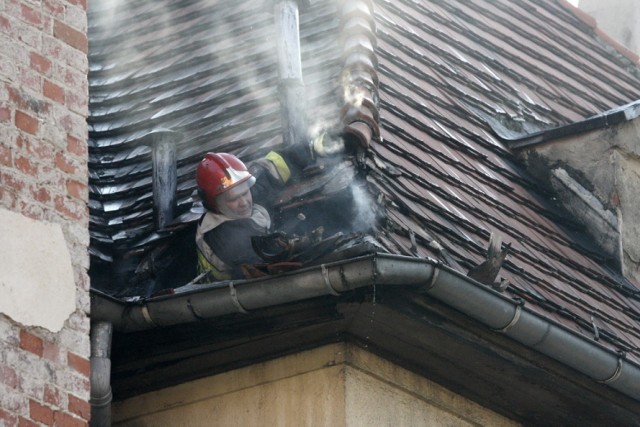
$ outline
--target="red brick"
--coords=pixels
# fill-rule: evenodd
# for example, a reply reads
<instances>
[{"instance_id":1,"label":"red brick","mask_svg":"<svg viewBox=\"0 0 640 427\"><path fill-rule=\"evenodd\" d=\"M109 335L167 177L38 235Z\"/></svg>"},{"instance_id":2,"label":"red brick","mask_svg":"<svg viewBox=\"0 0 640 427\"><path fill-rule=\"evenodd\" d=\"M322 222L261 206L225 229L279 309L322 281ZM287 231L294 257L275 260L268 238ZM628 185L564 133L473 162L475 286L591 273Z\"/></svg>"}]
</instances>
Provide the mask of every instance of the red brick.
<instances>
[{"instance_id":1,"label":"red brick","mask_svg":"<svg viewBox=\"0 0 640 427\"><path fill-rule=\"evenodd\" d=\"M91 409L90 404L85 400L83 400L69 393L68 398L68 408L70 412L79 416L86 420L90 420Z\"/></svg>"},{"instance_id":2,"label":"red brick","mask_svg":"<svg viewBox=\"0 0 640 427\"><path fill-rule=\"evenodd\" d=\"M22 87L38 92L42 90L42 75L36 71L26 67L20 70L19 77L19 81Z\"/></svg>"},{"instance_id":3,"label":"red brick","mask_svg":"<svg viewBox=\"0 0 640 427\"><path fill-rule=\"evenodd\" d=\"M42 357L43 353L43 346L44 348L43 340L27 331L20 329L20 348L33 353L41 357Z\"/></svg>"},{"instance_id":4,"label":"red brick","mask_svg":"<svg viewBox=\"0 0 640 427\"><path fill-rule=\"evenodd\" d=\"M53 425L57 427L84 427L88 425L87 421L75 417L71 415L64 412L56 411L55 414L55 422Z\"/></svg>"},{"instance_id":5,"label":"red brick","mask_svg":"<svg viewBox=\"0 0 640 427\"><path fill-rule=\"evenodd\" d=\"M49 104L41 99L32 96L21 90L13 88L7 88L7 92L9 93L9 100L14 102L16 110L22 110L37 114L45 114L49 112ZM38 74L37 81L38 89L40 89L40 75Z\"/></svg>"},{"instance_id":6,"label":"red brick","mask_svg":"<svg viewBox=\"0 0 640 427\"><path fill-rule=\"evenodd\" d=\"M69 3L80 6L85 10L87 10L87 0L69 0Z\"/></svg>"},{"instance_id":7,"label":"red brick","mask_svg":"<svg viewBox=\"0 0 640 427\"><path fill-rule=\"evenodd\" d=\"M87 190L87 186L85 183L75 180L67 180L67 192L69 196L78 199L83 200L87 199L85 195Z\"/></svg>"},{"instance_id":8,"label":"red brick","mask_svg":"<svg viewBox=\"0 0 640 427\"><path fill-rule=\"evenodd\" d=\"M63 80L66 86L71 87L75 89L81 93L86 94L88 90L87 74L75 69L69 68L65 66L60 64L55 64L61 69L57 70L57 75L64 76Z\"/></svg>"},{"instance_id":9,"label":"red brick","mask_svg":"<svg viewBox=\"0 0 640 427\"><path fill-rule=\"evenodd\" d=\"M33 191L33 198L37 201L43 203L47 203L51 201L51 195L47 188L39 188L35 191Z\"/></svg>"},{"instance_id":10,"label":"red brick","mask_svg":"<svg viewBox=\"0 0 640 427\"><path fill-rule=\"evenodd\" d=\"M64 153L57 152L54 163L56 168L68 174L72 175L76 173L76 167L72 163L68 162Z\"/></svg>"},{"instance_id":11,"label":"red brick","mask_svg":"<svg viewBox=\"0 0 640 427\"><path fill-rule=\"evenodd\" d=\"M62 403L62 393L54 386L49 384L45 384L44 389L44 402L52 406L56 407L60 407Z\"/></svg>"},{"instance_id":12,"label":"red brick","mask_svg":"<svg viewBox=\"0 0 640 427\"><path fill-rule=\"evenodd\" d=\"M89 377L90 373L90 362L88 359L71 352L68 352L67 361L68 359L68 366L80 373L86 377Z\"/></svg>"},{"instance_id":13,"label":"red brick","mask_svg":"<svg viewBox=\"0 0 640 427\"><path fill-rule=\"evenodd\" d=\"M65 101L65 92L63 88L50 81L45 79L43 86L43 94L47 97L60 104L64 105Z\"/></svg>"},{"instance_id":14,"label":"red brick","mask_svg":"<svg viewBox=\"0 0 640 427\"><path fill-rule=\"evenodd\" d=\"M38 424L30 420L20 417L18 423L18 427L38 427Z\"/></svg>"},{"instance_id":15,"label":"red brick","mask_svg":"<svg viewBox=\"0 0 640 427\"><path fill-rule=\"evenodd\" d=\"M44 8L46 12L53 16L63 18L64 16L65 8L59 0L44 0L42 3Z\"/></svg>"},{"instance_id":16,"label":"red brick","mask_svg":"<svg viewBox=\"0 0 640 427\"><path fill-rule=\"evenodd\" d=\"M88 42L86 34L71 27L57 20L54 20L53 34L57 38L61 40L70 46L79 50L85 53L89 52L88 51Z\"/></svg>"},{"instance_id":17,"label":"red brick","mask_svg":"<svg viewBox=\"0 0 640 427\"><path fill-rule=\"evenodd\" d=\"M42 17L41 13L35 10L27 5L23 3L21 6L21 14L25 21L33 25L40 27L42 24Z\"/></svg>"},{"instance_id":18,"label":"red brick","mask_svg":"<svg viewBox=\"0 0 640 427\"><path fill-rule=\"evenodd\" d=\"M53 342L49 342L45 341L44 343L43 356L46 359L54 363L55 364L59 364L61 361L61 352L60 348L57 343Z\"/></svg>"},{"instance_id":19,"label":"red brick","mask_svg":"<svg viewBox=\"0 0 640 427\"><path fill-rule=\"evenodd\" d=\"M34 176L37 175L37 167L32 164L27 158L20 156L15 159L15 165L17 169L26 174Z\"/></svg>"},{"instance_id":20,"label":"red brick","mask_svg":"<svg viewBox=\"0 0 640 427\"><path fill-rule=\"evenodd\" d=\"M82 212L77 212L71 209L67 205L64 197L60 196L54 198L54 205L56 210L65 217L69 219L79 220L85 217L86 213L86 209Z\"/></svg>"},{"instance_id":21,"label":"red brick","mask_svg":"<svg viewBox=\"0 0 640 427\"><path fill-rule=\"evenodd\" d=\"M2 422L2 425L12 426L16 425L17 418L16 416L1 408L0 409L0 422Z\"/></svg>"},{"instance_id":22,"label":"red brick","mask_svg":"<svg viewBox=\"0 0 640 427\"><path fill-rule=\"evenodd\" d=\"M5 16L0 16L0 30L1 30L6 33L10 33L11 29L11 23L8 18L4 17Z\"/></svg>"},{"instance_id":23,"label":"red brick","mask_svg":"<svg viewBox=\"0 0 640 427\"><path fill-rule=\"evenodd\" d=\"M11 117L11 109L7 107L0 107L0 121L10 121Z\"/></svg>"},{"instance_id":24,"label":"red brick","mask_svg":"<svg viewBox=\"0 0 640 427\"><path fill-rule=\"evenodd\" d=\"M67 139L67 151L73 154L83 157L83 158L87 156L87 146L86 142L72 136L68 134Z\"/></svg>"},{"instance_id":25,"label":"red brick","mask_svg":"<svg viewBox=\"0 0 640 427\"><path fill-rule=\"evenodd\" d=\"M8 166L12 166L12 159L13 157L11 148L2 144L0 144L0 165Z\"/></svg>"},{"instance_id":26,"label":"red brick","mask_svg":"<svg viewBox=\"0 0 640 427\"><path fill-rule=\"evenodd\" d=\"M30 399L29 404L30 411L29 413L32 420L48 425L52 425L54 418L54 412L50 407L42 405L40 403Z\"/></svg>"},{"instance_id":27,"label":"red brick","mask_svg":"<svg viewBox=\"0 0 640 427\"><path fill-rule=\"evenodd\" d=\"M20 89L7 86L7 91L9 95L9 99L14 103L16 108L19 109L32 112L36 114L44 113L48 113L49 109L49 105L45 102L30 95L24 91Z\"/></svg>"},{"instance_id":28,"label":"red brick","mask_svg":"<svg viewBox=\"0 0 640 427\"><path fill-rule=\"evenodd\" d=\"M31 52L30 57L30 64L33 69L43 74L47 74L51 69L52 63L48 59L36 52Z\"/></svg>"},{"instance_id":29,"label":"red brick","mask_svg":"<svg viewBox=\"0 0 640 427\"><path fill-rule=\"evenodd\" d=\"M18 179L14 176L6 173L2 173L2 169L0 169L0 181L5 189L6 188L12 189L19 193L23 191L25 185L24 181Z\"/></svg>"},{"instance_id":30,"label":"red brick","mask_svg":"<svg viewBox=\"0 0 640 427\"><path fill-rule=\"evenodd\" d=\"M15 125L20 129L30 134L36 135L38 129L38 120L35 118L21 111L15 111Z\"/></svg>"},{"instance_id":31,"label":"red brick","mask_svg":"<svg viewBox=\"0 0 640 427\"><path fill-rule=\"evenodd\" d=\"M38 158L33 161L42 160L49 164L54 156L52 146L41 141L28 135L21 134L23 135L19 135L16 141L16 146L23 150L31 156L32 158L34 154Z\"/></svg>"},{"instance_id":32,"label":"red brick","mask_svg":"<svg viewBox=\"0 0 640 427\"><path fill-rule=\"evenodd\" d=\"M19 108L26 109L28 108L27 104L24 100L22 93L19 89L9 85L5 85L6 89L9 96L9 100L15 104Z\"/></svg>"},{"instance_id":33,"label":"red brick","mask_svg":"<svg viewBox=\"0 0 640 427\"><path fill-rule=\"evenodd\" d=\"M66 102L67 107L72 111L76 112L84 116L88 115L87 114L88 108L88 97L86 93L82 93L78 90L71 92L67 93Z\"/></svg>"},{"instance_id":34,"label":"red brick","mask_svg":"<svg viewBox=\"0 0 640 427\"><path fill-rule=\"evenodd\" d=\"M18 205L14 210L29 218L36 220L40 220L43 218L44 212L40 207L35 206L31 203L26 203L18 200Z\"/></svg>"},{"instance_id":35,"label":"red brick","mask_svg":"<svg viewBox=\"0 0 640 427\"><path fill-rule=\"evenodd\" d=\"M20 382L17 374L14 369L8 366L0 366L0 382L6 385L11 388L16 389L19 387Z\"/></svg>"}]
</instances>

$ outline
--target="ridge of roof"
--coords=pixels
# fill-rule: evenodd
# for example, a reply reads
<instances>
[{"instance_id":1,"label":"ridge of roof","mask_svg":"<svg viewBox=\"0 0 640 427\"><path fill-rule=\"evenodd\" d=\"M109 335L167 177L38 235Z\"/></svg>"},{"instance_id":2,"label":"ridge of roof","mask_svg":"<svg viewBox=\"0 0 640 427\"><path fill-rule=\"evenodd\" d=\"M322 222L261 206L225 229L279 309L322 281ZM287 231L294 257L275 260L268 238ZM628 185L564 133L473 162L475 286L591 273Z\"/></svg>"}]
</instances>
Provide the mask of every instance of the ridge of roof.
<instances>
[{"instance_id":1,"label":"ridge of roof","mask_svg":"<svg viewBox=\"0 0 640 427\"><path fill-rule=\"evenodd\" d=\"M368 0L357 0L343 3L341 11L340 24L342 35L342 66L341 81L343 89L342 99L341 120L345 128L345 132L354 135L363 147L368 147L372 138L380 139L378 101L378 89L379 81L376 69L378 65L376 53L375 21L373 17L373 4Z\"/></svg>"}]
</instances>

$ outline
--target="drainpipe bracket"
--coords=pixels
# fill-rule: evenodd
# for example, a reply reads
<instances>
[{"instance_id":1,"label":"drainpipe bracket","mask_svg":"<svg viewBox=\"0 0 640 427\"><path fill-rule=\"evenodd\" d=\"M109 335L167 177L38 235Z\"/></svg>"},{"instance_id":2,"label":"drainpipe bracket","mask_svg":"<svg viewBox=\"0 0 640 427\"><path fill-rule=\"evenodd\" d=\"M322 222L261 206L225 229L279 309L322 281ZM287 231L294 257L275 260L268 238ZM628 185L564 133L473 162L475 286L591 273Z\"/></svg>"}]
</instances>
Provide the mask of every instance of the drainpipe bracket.
<instances>
[{"instance_id":1,"label":"drainpipe bracket","mask_svg":"<svg viewBox=\"0 0 640 427\"><path fill-rule=\"evenodd\" d=\"M426 285L419 288L419 292L423 293L427 293L428 292L434 287L436 282L437 282L440 270L440 266L441 264L438 260L433 267L433 273L429 281Z\"/></svg>"},{"instance_id":2,"label":"drainpipe bracket","mask_svg":"<svg viewBox=\"0 0 640 427\"><path fill-rule=\"evenodd\" d=\"M331 283L328 272L328 270L325 265L326 264L322 264L321 267L321 273L325 283L326 287L331 295L335 296L339 296L340 294L341 293L337 292Z\"/></svg>"},{"instance_id":3,"label":"drainpipe bracket","mask_svg":"<svg viewBox=\"0 0 640 427\"><path fill-rule=\"evenodd\" d=\"M521 315L522 307L522 305L517 305L512 319L511 320L507 325L501 328L494 328L493 330L497 332L505 333L511 329L519 320Z\"/></svg>"},{"instance_id":4,"label":"drainpipe bracket","mask_svg":"<svg viewBox=\"0 0 640 427\"><path fill-rule=\"evenodd\" d=\"M622 363L623 357L619 357L617 360L617 365L615 370L611 377L608 378L603 380L599 380L597 381L604 384L608 384L613 382L619 378L622 372Z\"/></svg>"},{"instance_id":5,"label":"drainpipe bracket","mask_svg":"<svg viewBox=\"0 0 640 427\"><path fill-rule=\"evenodd\" d=\"M153 320L151 316L147 305L145 303L141 308L141 312L142 316L146 322L150 325L154 327L160 326L156 324Z\"/></svg>"},{"instance_id":6,"label":"drainpipe bracket","mask_svg":"<svg viewBox=\"0 0 640 427\"><path fill-rule=\"evenodd\" d=\"M239 300L237 296L237 292L232 281L229 284L229 289L231 298L234 305L235 305L239 312L244 313L242 314L247 314L248 312L242 305Z\"/></svg>"},{"instance_id":7,"label":"drainpipe bracket","mask_svg":"<svg viewBox=\"0 0 640 427\"><path fill-rule=\"evenodd\" d=\"M492 328L493 331L504 333L508 332L519 320L521 315L522 309L526 302L522 299L517 297L513 299L516 304L516 309L512 318L510 322L505 326L501 328Z\"/></svg>"},{"instance_id":8,"label":"drainpipe bracket","mask_svg":"<svg viewBox=\"0 0 640 427\"><path fill-rule=\"evenodd\" d=\"M110 387L108 391L108 392L102 396L98 397L94 396L91 396L89 402L93 407L105 407L112 402L112 391Z\"/></svg>"}]
</instances>

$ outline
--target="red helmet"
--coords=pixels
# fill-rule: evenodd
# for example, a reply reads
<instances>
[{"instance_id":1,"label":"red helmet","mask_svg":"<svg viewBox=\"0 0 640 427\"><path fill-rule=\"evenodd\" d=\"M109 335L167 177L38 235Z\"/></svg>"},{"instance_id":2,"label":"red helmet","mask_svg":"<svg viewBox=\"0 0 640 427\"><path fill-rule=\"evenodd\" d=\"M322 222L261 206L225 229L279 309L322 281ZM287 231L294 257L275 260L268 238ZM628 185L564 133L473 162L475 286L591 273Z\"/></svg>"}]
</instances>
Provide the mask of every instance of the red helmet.
<instances>
[{"instance_id":1,"label":"red helmet","mask_svg":"<svg viewBox=\"0 0 640 427\"><path fill-rule=\"evenodd\" d=\"M218 195L244 182L248 182L251 187L255 182L255 178L248 170L244 163L235 156L227 153L207 153L203 159L199 164L196 171L196 180L202 202L208 209L217 210L215 199Z\"/></svg>"}]
</instances>

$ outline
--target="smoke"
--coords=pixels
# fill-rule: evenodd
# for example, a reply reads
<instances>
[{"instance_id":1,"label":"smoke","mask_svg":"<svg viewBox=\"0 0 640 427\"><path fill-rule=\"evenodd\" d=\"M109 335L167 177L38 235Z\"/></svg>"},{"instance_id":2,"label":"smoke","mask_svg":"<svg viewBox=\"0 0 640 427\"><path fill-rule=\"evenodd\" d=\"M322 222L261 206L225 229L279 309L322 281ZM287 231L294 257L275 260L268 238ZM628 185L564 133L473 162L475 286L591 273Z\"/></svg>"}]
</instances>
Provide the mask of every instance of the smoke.
<instances>
[{"instance_id":1,"label":"smoke","mask_svg":"<svg viewBox=\"0 0 640 427\"><path fill-rule=\"evenodd\" d=\"M374 208L375 204L370 194L364 185L357 184L353 183L350 188L354 203L353 231L358 232L365 232L371 230L375 223L376 217Z\"/></svg>"},{"instance_id":2,"label":"smoke","mask_svg":"<svg viewBox=\"0 0 640 427\"><path fill-rule=\"evenodd\" d=\"M366 92L361 88L354 85L350 83L349 78L345 77L343 79L343 96L345 103L355 108L360 108L365 100Z\"/></svg>"}]
</instances>

